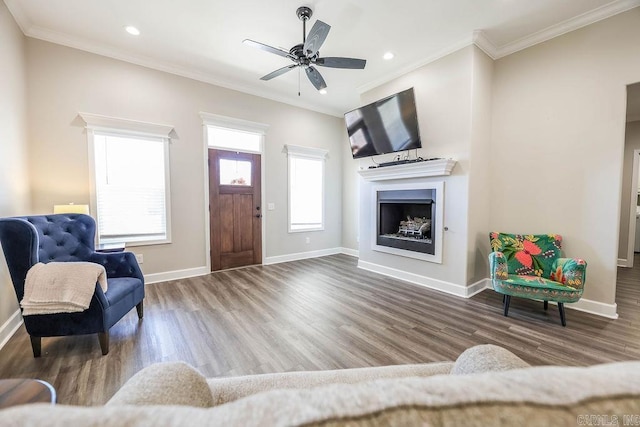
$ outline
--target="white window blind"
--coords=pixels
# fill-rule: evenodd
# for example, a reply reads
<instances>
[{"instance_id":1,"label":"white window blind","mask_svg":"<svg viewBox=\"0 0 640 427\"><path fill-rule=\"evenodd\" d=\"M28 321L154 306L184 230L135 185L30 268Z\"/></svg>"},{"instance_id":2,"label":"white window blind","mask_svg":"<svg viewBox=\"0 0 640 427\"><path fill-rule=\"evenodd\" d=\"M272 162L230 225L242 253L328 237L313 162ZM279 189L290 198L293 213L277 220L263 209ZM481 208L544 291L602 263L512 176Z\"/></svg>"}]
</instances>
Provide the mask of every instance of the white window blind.
<instances>
[{"instance_id":1,"label":"white window blind","mask_svg":"<svg viewBox=\"0 0 640 427\"><path fill-rule=\"evenodd\" d=\"M152 243L163 243L169 241L168 212L168 138L151 137L95 131L93 135L94 139L94 163L98 237L100 243L118 242L131 243L139 242Z\"/></svg>"},{"instance_id":2,"label":"white window blind","mask_svg":"<svg viewBox=\"0 0 640 427\"><path fill-rule=\"evenodd\" d=\"M289 232L324 230L324 175L326 150L317 149L287 145L289 180Z\"/></svg>"},{"instance_id":3,"label":"white window blind","mask_svg":"<svg viewBox=\"0 0 640 427\"><path fill-rule=\"evenodd\" d=\"M91 174L91 209L97 223L98 235L98 243L125 243L131 246L170 243L171 237L169 154L169 142L174 134L174 126L80 112L79 116L85 121L89 148L89 159Z\"/></svg>"}]
</instances>

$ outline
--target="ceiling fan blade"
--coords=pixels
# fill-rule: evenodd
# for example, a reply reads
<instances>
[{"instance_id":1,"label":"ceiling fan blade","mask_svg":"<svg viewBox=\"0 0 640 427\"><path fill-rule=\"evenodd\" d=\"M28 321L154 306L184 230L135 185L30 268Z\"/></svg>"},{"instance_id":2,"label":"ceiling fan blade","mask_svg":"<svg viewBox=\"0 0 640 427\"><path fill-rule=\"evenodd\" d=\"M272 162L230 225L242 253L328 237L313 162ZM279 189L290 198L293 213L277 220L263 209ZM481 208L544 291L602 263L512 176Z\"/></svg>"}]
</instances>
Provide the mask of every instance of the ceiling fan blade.
<instances>
[{"instance_id":1,"label":"ceiling fan blade","mask_svg":"<svg viewBox=\"0 0 640 427\"><path fill-rule=\"evenodd\" d=\"M327 86L323 78L319 72L315 68L310 66L305 69L307 76L316 89L319 90L326 88Z\"/></svg>"},{"instance_id":2,"label":"ceiling fan blade","mask_svg":"<svg viewBox=\"0 0 640 427\"><path fill-rule=\"evenodd\" d=\"M293 64L276 70L262 77L261 76L261 80L270 80L285 73L298 66L297 64Z\"/></svg>"},{"instance_id":3,"label":"ceiling fan blade","mask_svg":"<svg viewBox=\"0 0 640 427\"><path fill-rule=\"evenodd\" d=\"M308 57L314 56L320 48L324 42L327 36L331 26L317 19L307 37L303 47L305 55Z\"/></svg>"},{"instance_id":4,"label":"ceiling fan blade","mask_svg":"<svg viewBox=\"0 0 640 427\"><path fill-rule=\"evenodd\" d=\"M297 59L287 51L282 49L273 47L250 39L246 39L242 41L245 45L249 46L271 53L284 57L294 60Z\"/></svg>"},{"instance_id":5,"label":"ceiling fan blade","mask_svg":"<svg viewBox=\"0 0 640 427\"><path fill-rule=\"evenodd\" d=\"M366 60L360 59L351 58L335 57L326 57L324 58L318 58L315 63L316 65L321 66L334 68L351 69L364 69L366 64Z\"/></svg>"}]
</instances>

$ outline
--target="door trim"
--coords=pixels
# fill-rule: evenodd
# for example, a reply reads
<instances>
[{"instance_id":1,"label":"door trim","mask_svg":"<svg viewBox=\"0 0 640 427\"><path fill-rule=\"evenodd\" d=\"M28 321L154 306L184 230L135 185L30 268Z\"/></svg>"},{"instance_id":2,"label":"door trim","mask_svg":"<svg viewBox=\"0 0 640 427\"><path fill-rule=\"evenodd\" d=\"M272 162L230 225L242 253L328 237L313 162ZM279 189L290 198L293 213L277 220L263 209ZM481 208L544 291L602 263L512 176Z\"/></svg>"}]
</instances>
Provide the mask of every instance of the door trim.
<instances>
[{"instance_id":1,"label":"door trim","mask_svg":"<svg viewBox=\"0 0 640 427\"><path fill-rule=\"evenodd\" d=\"M632 268L634 264L634 252L636 228L636 203L639 192L638 189L638 180L640 176L640 149L633 149L632 175L630 201L629 219L628 238L626 256L626 262L624 267Z\"/></svg>"},{"instance_id":2,"label":"door trim","mask_svg":"<svg viewBox=\"0 0 640 427\"><path fill-rule=\"evenodd\" d=\"M208 152L209 148L225 150L229 151L229 148L208 145L207 125L213 125L238 130L246 131L260 134L262 139L260 152L248 150L234 150L240 152L244 152L252 154L259 154L261 159L261 196L262 216L261 220L262 262L263 266L266 256L266 229L265 225L266 209L266 190L267 184L265 178L265 148L266 132L269 125L202 112L199 113L202 119L203 139L202 154L204 191L203 196L204 204L203 217L205 228L205 251L206 267L209 275L211 272L211 257L209 207L209 179Z\"/></svg>"}]
</instances>

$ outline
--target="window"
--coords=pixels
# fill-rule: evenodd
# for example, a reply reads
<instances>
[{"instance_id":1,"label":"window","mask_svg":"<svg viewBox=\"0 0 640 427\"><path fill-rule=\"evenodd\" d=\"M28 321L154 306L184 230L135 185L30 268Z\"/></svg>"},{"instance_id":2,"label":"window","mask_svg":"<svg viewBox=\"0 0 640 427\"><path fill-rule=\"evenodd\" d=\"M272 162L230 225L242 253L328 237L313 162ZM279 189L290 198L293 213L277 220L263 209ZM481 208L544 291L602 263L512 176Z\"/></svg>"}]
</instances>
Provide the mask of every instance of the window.
<instances>
[{"instance_id":1,"label":"window","mask_svg":"<svg viewBox=\"0 0 640 427\"><path fill-rule=\"evenodd\" d=\"M325 158L328 151L319 149L286 145L288 157L288 177L289 209L289 232L324 230L324 180Z\"/></svg>"},{"instance_id":2,"label":"window","mask_svg":"<svg viewBox=\"0 0 640 427\"><path fill-rule=\"evenodd\" d=\"M224 116L201 112L200 115L202 117L205 128L205 134L207 147L225 150L261 154L263 150L263 144L268 125Z\"/></svg>"},{"instance_id":3,"label":"window","mask_svg":"<svg viewBox=\"0 0 640 427\"><path fill-rule=\"evenodd\" d=\"M262 135L258 133L241 131L241 130L232 129L213 126L208 126L207 132L208 138L208 146L215 147L233 151L254 152L260 152L261 150Z\"/></svg>"},{"instance_id":4,"label":"window","mask_svg":"<svg viewBox=\"0 0 640 427\"><path fill-rule=\"evenodd\" d=\"M87 123L87 131L90 147L90 163L92 167L92 210L97 220L98 243L125 243L131 245L141 245L170 243L169 156L169 127L142 123L85 114L80 114Z\"/></svg>"}]
</instances>

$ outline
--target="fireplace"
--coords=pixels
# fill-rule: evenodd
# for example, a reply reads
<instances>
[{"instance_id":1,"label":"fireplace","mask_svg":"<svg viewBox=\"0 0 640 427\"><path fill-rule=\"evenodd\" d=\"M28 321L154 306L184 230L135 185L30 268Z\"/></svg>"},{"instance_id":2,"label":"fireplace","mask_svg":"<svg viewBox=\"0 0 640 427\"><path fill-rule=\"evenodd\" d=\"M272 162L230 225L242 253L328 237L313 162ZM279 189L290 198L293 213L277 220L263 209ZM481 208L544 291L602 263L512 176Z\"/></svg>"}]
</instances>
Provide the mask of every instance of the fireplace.
<instances>
[{"instance_id":1,"label":"fireplace","mask_svg":"<svg viewBox=\"0 0 640 427\"><path fill-rule=\"evenodd\" d=\"M435 189L412 189L408 190L389 190L377 192L377 210L378 214L376 244L384 246L434 255L435 251L434 239L436 235L433 231L437 225L435 215L436 206Z\"/></svg>"},{"instance_id":2,"label":"fireplace","mask_svg":"<svg viewBox=\"0 0 640 427\"><path fill-rule=\"evenodd\" d=\"M397 255L441 263L443 206L443 197L444 183L440 181L423 183L407 184L381 184L373 188L372 225L374 227L372 239L372 249Z\"/></svg>"}]
</instances>

